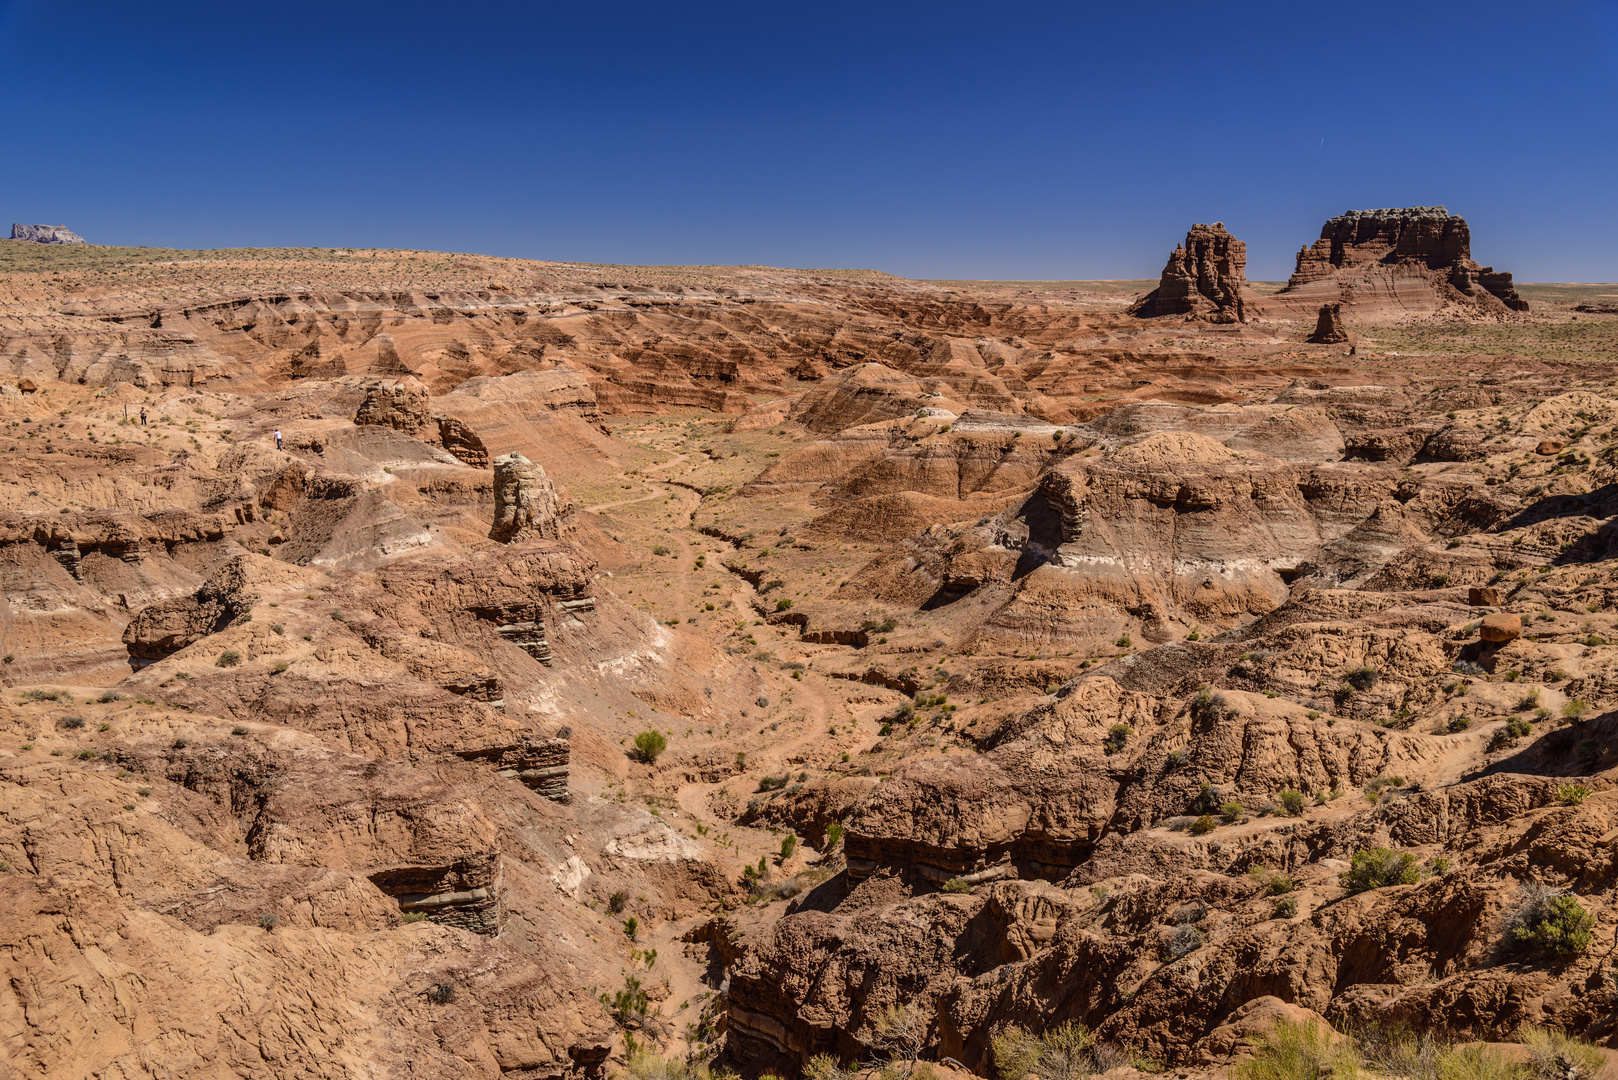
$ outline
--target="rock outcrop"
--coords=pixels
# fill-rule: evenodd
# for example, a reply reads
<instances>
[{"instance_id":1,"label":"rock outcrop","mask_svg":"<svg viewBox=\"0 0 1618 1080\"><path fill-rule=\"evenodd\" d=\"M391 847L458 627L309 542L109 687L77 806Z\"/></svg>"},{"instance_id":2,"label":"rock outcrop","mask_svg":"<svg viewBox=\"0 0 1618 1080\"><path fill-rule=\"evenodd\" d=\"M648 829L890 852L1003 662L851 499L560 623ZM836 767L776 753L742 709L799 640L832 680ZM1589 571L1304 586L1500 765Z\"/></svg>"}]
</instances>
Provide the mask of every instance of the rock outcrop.
<instances>
[{"instance_id":1,"label":"rock outcrop","mask_svg":"<svg viewBox=\"0 0 1618 1080\"><path fill-rule=\"evenodd\" d=\"M1138 317L1180 316L1217 323L1241 323L1248 319L1245 274L1246 254L1245 243L1233 237L1220 222L1211 225L1195 224L1189 231L1183 244L1174 249L1161 275L1159 287L1140 300L1130 311Z\"/></svg>"},{"instance_id":2,"label":"rock outcrop","mask_svg":"<svg viewBox=\"0 0 1618 1080\"><path fill-rule=\"evenodd\" d=\"M1428 312L1453 304L1468 305L1485 314L1528 310L1528 305L1514 289L1511 274L1480 265L1471 258L1469 227L1464 219L1439 206L1350 211L1326 221L1319 240L1299 251L1296 268L1277 300L1300 307L1340 301L1354 305L1359 317Z\"/></svg>"},{"instance_id":3,"label":"rock outcrop","mask_svg":"<svg viewBox=\"0 0 1618 1080\"><path fill-rule=\"evenodd\" d=\"M1309 343L1322 344L1335 344L1349 341L1350 337L1342 319L1342 305L1339 301L1321 305L1315 330L1308 339Z\"/></svg>"},{"instance_id":4,"label":"rock outcrop","mask_svg":"<svg viewBox=\"0 0 1618 1080\"><path fill-rule=\"evenodd\" d=\"M85 240L64 225L24 225L20 223L13 223L10 239L14 240L50 244L87 244Z\"/></svg>"},{"instance_id":5,"label":"rock outcrop","mask_svg":"<svg viewBox=\"0 0 1618 1080\"><path fill-rule=\"evenodd\" d=\"M543 468L516 451L493 459L495 478L494 486L495 506L494 521L489 534L492 539L504 543L531 537L558 539L562 532L559 516L559 500L556 489Z\"/></svg>"}]
</instances>

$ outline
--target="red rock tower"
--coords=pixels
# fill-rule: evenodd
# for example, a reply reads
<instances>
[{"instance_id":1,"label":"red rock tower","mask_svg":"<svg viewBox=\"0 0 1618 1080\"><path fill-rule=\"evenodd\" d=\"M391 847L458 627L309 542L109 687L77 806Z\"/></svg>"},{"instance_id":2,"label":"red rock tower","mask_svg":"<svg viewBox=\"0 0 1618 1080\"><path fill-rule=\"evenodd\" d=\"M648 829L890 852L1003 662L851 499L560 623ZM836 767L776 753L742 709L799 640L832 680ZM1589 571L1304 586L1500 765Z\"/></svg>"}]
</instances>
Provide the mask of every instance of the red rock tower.
<instances>
[{"instance_id":1,"label":"red rock tower","mask_svg":"<svg viewBox=\"0 0 1618 1080\"><path fill-rule=\"evenodd\" d=\"M1162 274L1158 288L1145 296L1131 308L1131 313L1142 318L1178 316L1218 323L1237 323L1247 321L1245 266L1246 262L1245 243L1233 237L1220 222L1210 225L1196 224L1189 231L1183 244L1174 249Z\"/></svg>"}]
</instances>

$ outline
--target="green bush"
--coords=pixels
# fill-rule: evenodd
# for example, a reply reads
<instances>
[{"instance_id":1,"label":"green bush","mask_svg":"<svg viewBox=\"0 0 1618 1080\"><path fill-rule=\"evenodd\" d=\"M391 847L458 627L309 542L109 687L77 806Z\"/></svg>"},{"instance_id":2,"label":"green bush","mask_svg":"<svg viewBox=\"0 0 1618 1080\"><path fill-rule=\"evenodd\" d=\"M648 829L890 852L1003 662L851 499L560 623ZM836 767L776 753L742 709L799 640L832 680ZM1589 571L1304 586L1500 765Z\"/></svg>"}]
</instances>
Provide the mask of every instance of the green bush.
<instances>
[{"instance_id":1,"label":"green bush","mask_svg":"<svg viewBox=\"0 0 1618 1080\"><path fill-rule=\"evenodd\" d=\"M1105 752L1110 754L1119 752L1125 747L1130 736L1134 733L1134 729L1127 723L1116 723L1109 728L1109 733L1103 744Z\"/></svg>"},{"instance_id":2,"label":"green bush","mask_svg":"<svg viewBox=\"0 0 1618 1080\"><path fill-rule=\"evenodd\" d=\"M1567 806L1576 806L1581 804L1591 792L1589 788L1582 784L1574 783L1559 785L1555 792L1555 799L1557 803Z\"/></svg>"},{"instance_id":3,"label":"green bush","mask_svg":"<svg viewBox=\"0 0 1618 1080\"><path fill-rule=\"evenodd\" d=\"M1290 876L1283 874L1275 874L1268 879L1268 890L1271 895L1283 895L1292 891L1296 888L1296 882Z\"/></svg>"},{"instance_id":4,"label":"green bush","mask_svg":"<svg viewBox=\"0 0 1618 1080\"><path fill-rule=\"evenodd\" d=\"M1201 836L1213 831L1216 826L1216 820L1210 815L1204 814L1196 819L1189 827L1189 831L1194 835Z\"/></svg>"},{"instance_id":5,"label":"green bush","mask_svg":"<svg viewBox=\"0 0 1618 1080\"><path fill-rule=\"evenodd\" d=\"M948 893L971 893L973 885L960 877L954 877L945 882L941 887L941 891Z\"/></svg>"},{"instance_id":6,"label":"green bush","mask_svg":"<svg viewBox=\"0 0 1618 1080\"><path fill-rule=\"evenodd\" d=\"M1523 947L1565 958L1581 954L1588 948L1593 938L1594 917L1582 907L1574 896L1533 883L1524 883L1519 890L1519 904L1508 923L1510 939Z\"/></svg>"},{"instance_id":7,"label":"green bush","mask_svg":"<svg viewBox=\"0 0 1618 1080\"><path fill-rule=\"evenodd\" d=\"M1288 897L1276 902L1273 912L1273 917L1279 919L1289 919L1297 916L1298 906L1296 899Z\"/></svg>"},{"instance_id":8,"label":"green bush","mask_svg":"<svg viewBox=\"0 0 1618 1080\"><path fill-rule=\"evenodd\" d=\"M1573 699L1566 702L1561 709L1561 716L1573 721L1581 721L1587 709L1587 705L1583 700Z\"/></svg>"},{"instance_id":9,"label":"green bush","mask_svg":"<svg viewBox=\"0 0 1618 1080\"><path fill-rule=\"evenodd\" d=\"M1229 801L1220 806L1221 817L1225 824L1233 824L1240 818L1244 811L1243 805L1235 801Z\"/></svg>"},{"instance_id":10,"label":"green bush","mask_svg":"<svg viewBox=\"0 0 1618 1080\"><path fill-rule=\"evenodd\" d=\"M226 650L219 655L215 662L216 666L223 668L227 668L236 666L240 663L242 658L239 652L232 650Z\"/></svg>"},{"instance_id":11,"label":"green bush","mask_svg":"<svg viewBox=\"0 0 1618 1080\"><path fill-rule=\"evenodd\" d=\"M1304 811L1306 803L1306 796L1300 791L1288 787L1277 794L1277 801L1286 815L1294 817L1300 816Z\"/></svg>"},{"instance_id":12,"label":"green bush","mask_svg":"<svg viewBox=\"0 0 1618 1080\"><path fill-rule=\"evenodd\" d=\"M1342 887L1356 893L1372 889L1395 885L1413 884L1420 880L1420 871L1416 858L1412 854L1383 847L1374 847L1356 851L1351 859L1350 868L1340 876L1339 883Z\"/></svg>"},{"instance_id":13,"label":"green bush","mask_svg":"<svg viewBox=\"0 0 1618 1080\"><path fill-rule=\"evenodd\" d=\"M654 729L649 729L638 734L634 738L634 746L639 760L652 765L667 748L667 741L664 735Z\"/></svg>"}]
</instances>

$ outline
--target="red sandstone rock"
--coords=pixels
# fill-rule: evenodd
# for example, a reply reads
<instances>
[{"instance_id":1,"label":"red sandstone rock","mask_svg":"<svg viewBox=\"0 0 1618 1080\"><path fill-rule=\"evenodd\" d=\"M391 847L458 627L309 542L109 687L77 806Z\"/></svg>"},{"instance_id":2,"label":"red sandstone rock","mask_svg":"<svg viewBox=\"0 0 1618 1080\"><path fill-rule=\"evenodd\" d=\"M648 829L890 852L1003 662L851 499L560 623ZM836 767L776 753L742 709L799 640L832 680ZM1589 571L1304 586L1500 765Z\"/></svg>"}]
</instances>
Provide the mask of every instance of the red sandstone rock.
<instances>
[{"instance_id":1,"label":"red sandstone rock","mask_svg":"<svg viewBox=\"0 0 1618 1080\"><path fill-rule=\"evenodd\" d=\"M1470 232L1465 220L1440 206L1354 211L1332 218L1323 226L1320 239L1300 250L1295 271L1276 300L1297 307L1340 301L1353 302L1362 317L1438 310L1447 304L1464 303L1485 312L1526 311L1529 305L1514 290L1510 274L1479 265L1470 256Z\"/></svg>"},{"instance_id":2,"label":"red sandstone rock","mask_svg":"<svg viewBox=\"0 0 1618 1080\"><path fill-rule=\"evenodd\" d=\"M1334 302L1321 305L1315 330L1308 339L1310 343L1325 344L1334 344L1350 341L1350 336L1343 322L1341 303Z\"/></svg>"},{"instance_id":3,"label":"red sandstone rock","mask_svg":"<svg viewBox=\"0 0 1618 1080\"><path fill-rule=\"evenodd\" d=\"M1248 318L1245 275L1246 245L1232 236L1220 222L1213 225L1196 224L1189 231L1183 244L1174 249L1162 273L1159 286L1136 304L1130 311L1141 318L1176 315L1219 323L1245 322Z\"/></svg>"}]
</instances>

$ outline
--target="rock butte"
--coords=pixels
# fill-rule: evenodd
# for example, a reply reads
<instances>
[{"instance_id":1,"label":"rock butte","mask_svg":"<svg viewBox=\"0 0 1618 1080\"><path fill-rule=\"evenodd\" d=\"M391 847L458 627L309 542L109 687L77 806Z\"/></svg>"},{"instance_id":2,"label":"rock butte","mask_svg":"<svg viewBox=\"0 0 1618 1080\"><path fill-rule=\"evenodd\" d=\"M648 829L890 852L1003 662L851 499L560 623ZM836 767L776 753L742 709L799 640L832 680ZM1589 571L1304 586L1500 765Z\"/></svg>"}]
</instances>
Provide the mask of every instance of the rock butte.
<instances>
[{"instance_id":1,"label":"rock butte","mask_svg":"<svg viewBox=\"0 0 1618 1080\"><path fill-rule=\"evenodd\" d=\"M1607 1043L1614 1035L1604 955L1618 911L1614 731L1618 399L1606 384L1615 326L1601 289L1522 290L1471 260L1464 221L1421 208L1334 218L1279 293L1246 283L1243 245L1220 226L1194 226L1148 298L1132 283L920 283L862 271L598 267L416 252L167 252L19 242L0 248L0 660L0 1030L7 1076L590 1078L624 1073L631 1038L663 1058L796 1077L814 1054L869 1063L885 1009L904 1007L921 1057L941 1074L1001 1075L995 1036L1080 1021L1107 1047L1087 1067L1221 1077L1282 1020L1508 1042L1525 1023ZM1595 923L1560 956L1512 933L1527 883L1567 892ZM1381 847L1397 883L1349 889ZM1490 321L1494 352L1466 351L1474 322Z\"/></svg>"}]
</instances>

